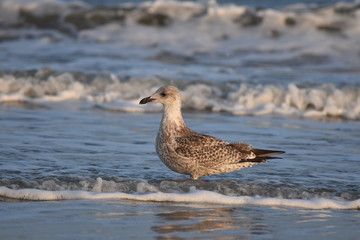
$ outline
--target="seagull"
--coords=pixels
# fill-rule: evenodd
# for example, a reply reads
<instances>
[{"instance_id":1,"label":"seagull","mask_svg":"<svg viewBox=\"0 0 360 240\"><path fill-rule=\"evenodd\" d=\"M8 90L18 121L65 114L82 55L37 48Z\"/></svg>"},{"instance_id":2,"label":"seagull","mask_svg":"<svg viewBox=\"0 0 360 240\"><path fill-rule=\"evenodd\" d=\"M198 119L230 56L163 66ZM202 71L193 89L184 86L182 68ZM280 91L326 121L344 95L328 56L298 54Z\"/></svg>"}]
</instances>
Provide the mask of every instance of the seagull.
<instances>
[{"instance_id":1,"label":"seagull","mask_svg":"<svg viewBox=\"0 0 360 240\"><path fill-rule=\"evenodd\" d=\"M284 151L278 151L257 149L246 143L230 143L214 137L196 132L190 129L185 123L182 116L181 107L181 93L175 86L162 86L152 95L141 100L138 104L146 104L151 102L163 104L163 114L156 140L156 151L160 159L171 170L181 174L190 175L190 179L197 180L204 176L230 172L244 168L250 167L253 165L265 162L270 159L272 155L284 153Z\"/></svg>"}]
</instances>

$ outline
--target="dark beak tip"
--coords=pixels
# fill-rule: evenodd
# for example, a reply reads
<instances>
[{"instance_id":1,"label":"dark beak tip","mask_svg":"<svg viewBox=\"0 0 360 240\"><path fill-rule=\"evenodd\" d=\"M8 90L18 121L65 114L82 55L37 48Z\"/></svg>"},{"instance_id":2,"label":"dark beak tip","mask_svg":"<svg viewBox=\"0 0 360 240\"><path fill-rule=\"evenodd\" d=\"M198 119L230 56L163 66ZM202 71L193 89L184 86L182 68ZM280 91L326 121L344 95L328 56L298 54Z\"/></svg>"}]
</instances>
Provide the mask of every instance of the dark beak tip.
<instances>
[{"instance_id":1,"label":"dark beak tip","mask_svg":"<svg viewBox=\"0 0 360 240\"><path fill-rule=\"evenodd\" d=\"M144 98L138 103L142 105L152 101L154 99L149 98L151 97L148 97Z\"/></svg>"}]
</instances>

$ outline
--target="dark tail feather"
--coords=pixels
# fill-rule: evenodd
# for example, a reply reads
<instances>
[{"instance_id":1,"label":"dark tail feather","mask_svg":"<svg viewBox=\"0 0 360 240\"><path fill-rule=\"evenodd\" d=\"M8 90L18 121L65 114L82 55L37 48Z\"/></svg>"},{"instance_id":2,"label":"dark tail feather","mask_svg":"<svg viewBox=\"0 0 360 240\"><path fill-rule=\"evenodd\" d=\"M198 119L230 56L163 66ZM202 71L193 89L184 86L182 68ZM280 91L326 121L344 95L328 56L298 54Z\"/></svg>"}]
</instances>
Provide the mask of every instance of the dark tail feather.
<instances>
[{"instance_id":1,"label":"dark tail feather","mask_svg":"<svg viewBox=\"0 0 360 240\"><path fill-rule=\"evenodd\" d=\"M262 163L267 162L267 158L268 159L270 158L261 157L257 157L253 159L249 159L243 160L247 162Z\"/></svg>"},{"instance_id":2,"label":"dark tail feather","mask_svg":"<svg viewBox=\"0 0 360 240\"><path fill-rule=\"evenodd\" d=\"M281 159L280 157L274 156L274 157L271 155L275 155L285 153L284 151L267 150L261 149L251 148L251 146L247 144L241 143L234 143L230 145L239 151L248 153L253 152L256 156L255 158L251 159L243 159L242 161L258 163L261 163L265 162L269 159Z\"/></svg>"},{"instance_id":3,"label":"dark tail feather","mask_svg":"<svg viewBox=\"0 0 360 240\"><path fill-rule=\"evenodd\" d=\"M271 155L281 154L286 152L282 151L267 150L261 149L252 149L251 151L255 153L256 157L257 158L252 159L248 159L247 161L256 162L260 163L265 162L270 159L281 159L280 157L274 156L274 157Z\"/></svg>"},{"instance_id":4,"label":"dark tail feather","mask_svg":"<svg viewBox=\"0 0 360 240\"><path fill-rule=\"evenodd\" d=\"M285 153L284 151L267 150L261 149L253 149L250 151L254 152L255 155L260 158L265 158L269 159L274 158L279 158L277 157L268 157L273 155Z\"/></svg>"},{"instance_id":5,"label":"dark tail feather","mask_svg":"<svg viewBox=\"0 0 360 240\"><path fill-rule=\"evenodd\" d=\"M283 159L280 157L275 157L265 156L263 157L256 157L253 159L246 159L246 162L263 163L268 161L266 160L273 159Z\"/></svg>"}]
</instances>

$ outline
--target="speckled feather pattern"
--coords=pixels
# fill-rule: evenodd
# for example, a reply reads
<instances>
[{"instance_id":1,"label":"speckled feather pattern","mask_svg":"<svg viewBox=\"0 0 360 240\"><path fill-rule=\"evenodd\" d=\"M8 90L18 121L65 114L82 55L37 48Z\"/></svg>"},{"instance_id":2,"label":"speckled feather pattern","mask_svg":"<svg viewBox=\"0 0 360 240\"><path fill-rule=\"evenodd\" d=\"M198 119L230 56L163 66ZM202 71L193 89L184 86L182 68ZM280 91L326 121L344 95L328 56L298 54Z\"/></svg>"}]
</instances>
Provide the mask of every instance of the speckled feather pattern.
<instances>
[{"instance_id":1,"label":"speckled feather pattern","mask_svg":"<svg viewBox=\"0 0 360 240\"><path fill-rule=\"evenodd\" d=\"M211 136L198 133L193 131L184 124L181 112L181 99L179 90L171 86L166 86L161 88L151 96L143 99L140 103L144 104L148 102L157 102L162 103L164 107L164 111L156 141L156 151L159 157L167 167L176 172L190 175L192 179L198 179L203 176L229 172L248 167L266 161L266 157L258 158L250 145L245 143L230 143ZM268 154L269 155L276 154L276 152Z\"/></svg>"}]
</instances>

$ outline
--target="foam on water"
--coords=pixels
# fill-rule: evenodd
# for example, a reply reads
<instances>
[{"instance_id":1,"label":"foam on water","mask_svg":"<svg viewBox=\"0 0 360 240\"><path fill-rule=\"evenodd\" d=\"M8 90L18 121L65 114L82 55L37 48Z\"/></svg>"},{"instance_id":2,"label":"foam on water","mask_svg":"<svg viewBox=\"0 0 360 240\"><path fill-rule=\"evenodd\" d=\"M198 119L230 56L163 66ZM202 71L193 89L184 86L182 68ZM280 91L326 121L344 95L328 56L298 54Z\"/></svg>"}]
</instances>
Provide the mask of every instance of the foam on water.
<instances>
[{"instance_id":1,"label":"foam on water","mask_svg":"<svg viewBox=\"0 0 360 240\"><path fill-rule=\"evenodd\" d=\"M198 54L208 53L225 55L229 58L236 56L233 63L246 52L265 53L281 52L284 54L272 55L271 59L285 60L290 57L300 57L305 54L310 54L329 59L329 63L346 68L356 68L359 64L359 59L357 53L360 34L358 27L359 15L359 3L339 3L332 6L315 8L303 6L302 8L290 7L283 9L262 9L256 10L248 7L235 5L220 5L213 1L208 3L167 1L158 1L104 8L90 6L80 1L68 3L54 0L25 1L21 0L5 0L0 3L0 25L7 29L0 34L0 39L7 41L30 39L28 44L21 51L28 51L30 46L40 50L44 47L56 45L61 41L63 49L71 50L74 45L90 43L105 45L111 48L110 54L117 50L121 49L123 53L129 53L128 49L141 49L138 53L142 57L148 57L153 53L165 50L184 55L190 58ZM66 56L77 55L82 52L81 48L77 47ZM31 39L41 39L34 43ZM249 61L254 56L249 55ZM10 51L17 52L15 48Z\"/></svg>"},{"instance_id":2,"label":"foam on water","mask_svg":"<svg viewBox=\"0 0 360 240\"><path fill-rule=\"evenodd\" d=\"M183 108L188 109L217 112L228 112L235 115L257 115L276 114L293 115L305 117L337 117L354 120L360 119L360 86L338 86L330 83L301 85L290 83L285 85L275 84L259 84L227 82L219 84L204 81L200 83L187 83L185 87L183 82L174 80L170 83L179 86L183 94ZM152 93L160 86L170 81L157 78L132 78L128 80L122 80L113 74L95 76L76 73L54 73L50 70L42 69L29 76L16 76L16 74L5 74L0 77L0 103L17 102L45 103L77 100L106 109L130 112L152 112L161 110L160 106L138 106L139 99Z\"/></svg>"},{"instance_id":3,"label":"foam on water","mask_svg":"<svg viewBox=\"0 0 360 240\"><path fill-rule=\"evenodd\" d=\"M306 200L318 198L339 201L353 201L359 199L360 195L358 191L348 186L344 187L339 185L336 190L325 187L305 187L298 184L263 180L249 181L202 181L180 180L151 180L147 181L143 179L117 179L115 178L105 179L98 177L96 179L88 178L72 178L64 176L60 178L52 177L49 179L26 181L16 180L1 180L0 185L14 190L29 189L27 188L49 191L80 191L104 193L110 193L119 192L129 194L144 194L161 192L166 193L172 193L185 194L195 189L202 190L228 196L241 196L288 199L301 199ZM10 197L5 195L3 197Z\"/></svg>"},{"instance_id":4,"label":"foam on water","mask_svg":"<svg viewBox=\"0 0 360 240\"><path fill-rule=\"evenodd\" d=\"M276 206L293 207L313 209L360 209L360 200L350 201L340 201L325 199L312 199L308 200L292 199L270 198L257 197L239 196L228 196L213 192L193 189L188 193L164 193L160 192L144 194L130 194L118 192L110 193L102 193L82 191L51 191L32 189L13 190L6 187L0 187L0 196L2 197L28 201L45 201L68 200L101 200L105 199L128 200L143 201L166 202L177 202L200 203L222 204L229 205L245 205L270 206Z\"/></svg>"}]
</instances>

